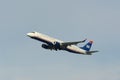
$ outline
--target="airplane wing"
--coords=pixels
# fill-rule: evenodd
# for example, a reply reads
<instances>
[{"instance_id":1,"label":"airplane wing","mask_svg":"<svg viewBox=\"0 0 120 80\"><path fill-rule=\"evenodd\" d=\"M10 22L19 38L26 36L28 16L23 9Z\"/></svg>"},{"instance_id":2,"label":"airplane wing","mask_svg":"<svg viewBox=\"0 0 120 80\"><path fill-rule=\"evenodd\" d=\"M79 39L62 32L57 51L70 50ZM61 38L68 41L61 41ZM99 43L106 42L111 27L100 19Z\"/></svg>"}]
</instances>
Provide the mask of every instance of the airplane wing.
<instances>
[{"instance_id":1,"label":"airplane wing","mask_svg":"<svg viewBox=\"0 0 120 80\"><path fill-rule=\"evenodd\" d=\"M88 39L84 39L86 40L80 41L70 42L66 42L60 43L63 45L61 46L65 46L76 45L79 43L82 43L86 41Z\"/></svg>"}]
</instances>

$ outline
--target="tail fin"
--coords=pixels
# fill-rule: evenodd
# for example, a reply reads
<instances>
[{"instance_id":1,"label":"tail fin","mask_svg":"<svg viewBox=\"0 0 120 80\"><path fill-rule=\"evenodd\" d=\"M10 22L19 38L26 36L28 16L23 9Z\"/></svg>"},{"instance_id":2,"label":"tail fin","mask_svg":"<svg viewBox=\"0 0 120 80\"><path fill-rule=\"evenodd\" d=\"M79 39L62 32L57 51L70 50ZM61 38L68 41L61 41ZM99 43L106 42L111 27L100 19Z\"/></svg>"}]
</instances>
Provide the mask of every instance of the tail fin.
<instances>
[{"instance_id":1,"label":"tail fin","mask_svg":"<svg viewBox=\"0 0 120 80\"><path fill-rule=\"evenodd\" d=\"M81 47L83 49L87 51L90 51L93 41L92 40L88 42L85 46Z\"/></svg>"}]
</instances>

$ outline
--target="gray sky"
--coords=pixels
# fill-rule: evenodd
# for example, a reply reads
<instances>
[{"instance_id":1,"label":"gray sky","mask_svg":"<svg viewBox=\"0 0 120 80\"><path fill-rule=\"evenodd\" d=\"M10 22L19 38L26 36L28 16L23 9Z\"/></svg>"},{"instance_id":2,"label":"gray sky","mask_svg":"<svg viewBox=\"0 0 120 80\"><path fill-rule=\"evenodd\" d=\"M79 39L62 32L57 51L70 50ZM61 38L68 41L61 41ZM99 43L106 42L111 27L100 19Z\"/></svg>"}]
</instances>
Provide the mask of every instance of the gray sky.
<instances>
[{"instance_id":1,"label":"gray sky","mask_svg":"<svg viewBox=\"0 0 120 80\"><path fill-rule=\"evenodd\" d=\"M120 16L120 0L18 0L0 0L0 29L1 35L0 33L1 38L0 43L0 80L81 80L120 80L120 56L119 52L120 44ZM59 39L66 41L72 41L83 40L85 37L89 40L94 40L94 44L91 50L99 50L100 52L95 54L91 56L87 56L74 54L64 51L51 51L41 48L42 43L31 39L26 36L27 32L37 31ZM85 44L80 44L77 46L82 46Z\"/></svg>"}]
</instances>

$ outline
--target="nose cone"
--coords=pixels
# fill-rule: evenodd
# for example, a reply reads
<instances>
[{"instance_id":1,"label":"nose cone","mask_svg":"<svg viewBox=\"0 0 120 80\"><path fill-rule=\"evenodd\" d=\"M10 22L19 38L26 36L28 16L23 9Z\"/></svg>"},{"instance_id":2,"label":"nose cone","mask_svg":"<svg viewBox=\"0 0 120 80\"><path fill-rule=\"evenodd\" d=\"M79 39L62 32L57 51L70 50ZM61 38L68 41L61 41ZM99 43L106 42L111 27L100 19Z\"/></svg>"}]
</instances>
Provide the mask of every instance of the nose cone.
<instances>
[{"instance_id":1,"label":"nose cone","mask_svg":"<svg viewBox=\"0 0 120 80\"><path fill-rule=\"evenodd\" d=\"M30 36L30 33L27 33L27 36Z\"/></svg>"},{"instance_id":2,"label":"nose cone","mask_svg":"<svg viewBox=\"0 0 120 80\"><path fill-rule=\"evenodd\" d=\"M28 38L29 37L32 37L32 33L27 33Z\"/></svg>"}]
</instances>

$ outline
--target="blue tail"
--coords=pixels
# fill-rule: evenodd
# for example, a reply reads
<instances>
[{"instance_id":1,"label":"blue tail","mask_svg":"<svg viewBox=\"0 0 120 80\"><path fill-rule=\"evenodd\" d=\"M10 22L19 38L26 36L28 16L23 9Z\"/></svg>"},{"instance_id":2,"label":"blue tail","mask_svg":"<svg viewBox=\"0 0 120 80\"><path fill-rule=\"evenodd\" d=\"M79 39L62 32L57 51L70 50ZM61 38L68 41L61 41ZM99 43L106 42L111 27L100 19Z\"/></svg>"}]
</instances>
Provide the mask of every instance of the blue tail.
<instances>
[{"instance_id":1,"label":"blue tail","mask_svg":"<svg viewBox=\"0 0 120 80\"><path fill-rule=\"evenodd\" d=\"M85 46L81 47L83 49L87 51L90 51L93 41L89 41Z\"/></svg>"}]
</instances>

